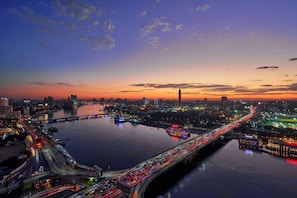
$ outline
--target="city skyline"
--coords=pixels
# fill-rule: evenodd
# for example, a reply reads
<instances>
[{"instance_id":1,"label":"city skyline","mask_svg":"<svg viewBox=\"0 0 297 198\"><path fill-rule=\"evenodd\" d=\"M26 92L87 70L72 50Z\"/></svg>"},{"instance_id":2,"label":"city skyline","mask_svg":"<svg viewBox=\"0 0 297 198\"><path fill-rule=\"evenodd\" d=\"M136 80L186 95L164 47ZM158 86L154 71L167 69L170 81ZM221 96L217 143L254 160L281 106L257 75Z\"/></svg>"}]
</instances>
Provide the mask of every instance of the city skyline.
<instances>
[{"instance_id":1,"label":"city skyline","mask_svg":"<svg viewBox=\"0 0 297 198\"><path fill-rule=\"evenodd\" d=\"M154 0L148 1L127 0L123 1L60 1L10 1L4 0L0 8L2 29L0 33L1 47L1 60L0 97L15 98L43 98L50 95L57 99L62 99L74 94L81 98L118 98L139 99L145 97L149 98L178 99L177 90L182 88L182 99L219 99L223 96L233 99L297 99L297 74L296 70L297 58L296 50L297 46L296 9L297 1L246 1L240 3L234 0L219 2L211 0L207 1Z\"/></svg>"}]
</instances>

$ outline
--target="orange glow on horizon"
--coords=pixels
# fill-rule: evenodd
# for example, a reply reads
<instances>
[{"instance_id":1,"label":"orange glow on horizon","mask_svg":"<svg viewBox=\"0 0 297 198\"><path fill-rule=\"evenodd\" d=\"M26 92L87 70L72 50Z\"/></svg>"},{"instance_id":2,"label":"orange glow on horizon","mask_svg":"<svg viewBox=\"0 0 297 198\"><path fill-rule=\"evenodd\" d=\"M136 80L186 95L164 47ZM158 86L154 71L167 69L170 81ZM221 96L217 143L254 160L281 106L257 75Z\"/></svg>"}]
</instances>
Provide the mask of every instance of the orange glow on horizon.
<instances>
[{"instance_id":1,"label":"orange glow on horizon","mask_svg":"<svg viewBox=\"0 0 297 198\"><path fill-rule=\"evenodd\" d=\"M77 95L79 99L91 99L95 98L98 99L103 98L105 99L116 98L136 100L143 99L141 98L145 97L152 100L156 98L160 99L169 100L178 100L178 89L168 88L151 89L147 90L140 88L131 90L131 87L127 86L119 87L119 85L116 86L114 84L106 86L98 86L90 85L89 87L85 86L64 86L54 85L50 86L28 85L21 85L16 89L12 87L8 87L4 89L0 90L1 93L6 93L1 97L16 98L20 98L42 99L48 96L52 96L56 99L66 99L73 94ZM204 93L198 89L181 89L181 100L203 100L207 97L207 100L221 100L221 96L227 96L228 100L297 100L297 94L293 93L262 94L253 95L249 94L235 94L231 92L213 92Z\"/></svg>"}]
</instances>

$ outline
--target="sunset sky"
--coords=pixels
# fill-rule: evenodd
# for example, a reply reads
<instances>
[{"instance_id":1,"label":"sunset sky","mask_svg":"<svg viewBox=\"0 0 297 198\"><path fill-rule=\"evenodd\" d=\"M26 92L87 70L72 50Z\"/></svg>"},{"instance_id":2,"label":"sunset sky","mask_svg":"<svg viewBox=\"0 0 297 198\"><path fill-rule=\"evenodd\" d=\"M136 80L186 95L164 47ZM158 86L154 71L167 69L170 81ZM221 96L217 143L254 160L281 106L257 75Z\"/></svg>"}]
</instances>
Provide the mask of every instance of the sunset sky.
<instances>
[{"instance_id":1,"label":"sunset sky","mask_svg":"<svg viewBox=\"0 0 297 198\"><path fill-rule=\"evenodd\" d=\"M232 99L259 98L297 99L297 1L293 0L138 0L100 0L96 1L78 0L65 1L61 0L45 1L2 0L0 7L0 49L1 53L0 97L17 98L40 98L52 96L56 99L65 98L74 93L80 98L125 98L132 99L150 98L177 99L178 88L182 88L182 99L219 99L222 95Z\"/></svg>"}]
</instances>

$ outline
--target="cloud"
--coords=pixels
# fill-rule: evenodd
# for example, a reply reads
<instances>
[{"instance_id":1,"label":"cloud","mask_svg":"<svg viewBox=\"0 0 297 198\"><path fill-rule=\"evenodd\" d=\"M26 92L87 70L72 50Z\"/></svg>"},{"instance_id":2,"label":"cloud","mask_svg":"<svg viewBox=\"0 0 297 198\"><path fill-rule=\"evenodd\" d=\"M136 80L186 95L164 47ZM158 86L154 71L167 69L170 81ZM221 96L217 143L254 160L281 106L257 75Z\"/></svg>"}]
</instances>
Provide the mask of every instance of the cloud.
<instances>
[{"instance_id":1,"label":"cloud","mask_svg":"<svg viewBox=\"0 0 297 198\"><path fill-rule=\"evenodd\" d=\"M230 85L211 84L207 84L191 83L177 83L161 84L148 83L144 84L131 84L130 86L144 87L155 88L175 88L173 89L182 88L222 88L230 88Z\"/></svg>"},{"instance_id":2,"label":"cloud","mask_svg":"<svg viewBox=\"0 0 297 198\"><path fill-rule=\"evenodd\" d=\"M190 83L170 83L166 84L150 83L140 83L138 84L131 84L130 86L147 88L160 89L170 88L175 89L181 88L183 94L199 94L210 95L214 96L219 97L223 94L230 96L240 96L245 95L250 96L259 95L279 95L287 93L293 94L297 93L297 83L286 85L273 85L267 84L259 85L263 88L254 88L254 89L243 86L234 86L222 84L212 84ZM176 92L167 92L172 94Z\"/></svg>"},{"instance_id":3,"label":"cloud","mask_svg":"<svg viewBox=\"0 0 297 198\"><path fill-rule=\"evenodd\" d=\"M147 40L146 41L147 46L152 48L155 49L159 47L160 45L160 41L159 37L155 36L151 37Z\"/></svg>"},{"instance_id":4,"label":"cloud","mask_svg":"<svg viewBox=\"0 0 297 198\"><path fill-rule=\"evenodd\" d=\"M71 1L65 1L55 0L54 2L53 0L53 5L58 9L58 13L63 16L65 16L76 19L81 20L86 20L90 19L92 15L96 15L100 16L101 14L101 10L95 7L94 5L86 3L86 1L73 0Z\"/></svg>"},{"instance_id":5,"label":"cloud","mask_svg":"<svg viewBox=\"0 0 297 198\"><path fill-rule=\"evenodd\" d=\"M42 29L41 27L41 32L43 33L47 33L51 34L57 32L55 31L57 30L46 27L43 27Z\"/></svg>"},{"instance_id":6,"label":"cloud","mask_svg":"<svg viewBox=\"0 0 297 198\"><path fill-rule=\"evenodd\" d=\"M110 35L106 35L102 37L93 37L85 36L81 36L80 39L86 41L90 41L92 44L92 49L94 50L103 49L107 49L107 50L111 49L115 47L115 41Z\"/></svg>"},{"instance_id":7,"label":"cloud","mask_svg":"<svg viewBox=\"0 0 297 198\"><path fill-rule=\"evenodd\" d=\"M48 47L48 43L46 42L42 42L39 44L43 47Z\"/></svg>"},{"instance_id":8,"label":"cloud","mask_svg":"<svg viewBox=\"0 0 297 198\"><path fill-rule=\"evenodd\" d=\"M140 15L141 16L145 16L149 13L147 11L143 11Z\"/></svg>"},{"instance_id":9,"label":"cloud","mask_svg":"<svg viewBox=\"0 0 297 198\"><path fill-rule=\"evenodd\" d=\"M274 70L275 69L279 69L279 67L277 66L260 66L255 69L270 69Z\"/></svg>"},{"instance_id":10,"label":"cloud","mask_svg":"<svg viewBox=\"0 0 297 198\"><path fill-rule=\"evenodd\" d=\"M297 61L297 58L289 58L291 59L287 59L290 61Z\"/></svg>"},{"instance_id":11,"label":"cloud","mask_svg":"<svg viewBox=\"0 0 297 198\"><path fill-rule=\"evenodd\" d=\"M203 4L205 5L200 5L196 7L196 10L199 11L205 11L211 8L210 7L208 4Z\"/></svg>"},{"instance_id":12,"label":"cloud","mask_svg":"<svg viewBox=\"0 0 297 198\"><path fill-rule=\"evenodd\" d=\"M31 9L25 6L23 6L19 9L13 8L8 8L8 13L16 14L18 16L24 19L28 19L29 21L44 24L53 24L54 22L54 21L42 15L38 15Z\"/></svg>"},{"instance_id":13,"label":"cloud","mask_svg":"<svg viewBox=\"0 0 297 198\"><path fill-rule=\"evenodd\" d=\"M123 90L119 92L123 93L139 93L144 91L141 90Z\"/></svg>"},{"instance_id":14,"label":"cloud","mask_svg":"<svg viewBox=\"0 0 297 198\"><path fill-rule=\"evenodd\" d=\"M297 83L292 83L294 84L288 85L288 89L291 90L297 91Z\"/></svg>"},{"instance_id":15,"label":"cloud","mask_svg":"<svg viewBox=\"0 0 297 198\"><path fill-rule=\"evenodd\" d=\"M94 40L93 39L92 49L94 50L101 49L105 49L109 50L114 48L115 46L115 39L113 39L110 35L107 35L103 36Z\"/></svg>"},{"instance_id":16,"label":"cloud","mask_svg":"<svg viewBox=\"0 0 297 198\"><path fill-rule=\"evenodd\" d=\"M182 30L183 28L183 24L180 24L176 26L176 30Z\"/></svg>"},{"instance_id":17,"label":"cloud","mask_svg":"<svg viewBox=\"0 0 297 198\"><path fill-rule=\"evenodd\" d=\"M44 82L32 82L29 84L39 85L43 86L47 86L51 84Z\"/></svg>"},{"instance_id":18,"label":"cloud","mask_svg":"<svg viewBox=\"0 0 297 198\"><path fill-rule=\"evenodd\" d=\"M141 28L140 31L142 36L147 36L154 33L156 30L160 30L160 32L165 32L170 31L171 24L168 22L167 22L163 20L167 17L161 17L159 18L154 18L153 21L146 25Z\"/></svg>"},{"instance_id":19,"label":"cloud","mask_svg":"<svg viewBox=\"0 0 297 198\"><path fill-rule=\"evenodd\" d=\"M91 1L85 0L53 0L53 1L42 3L44 2L38 3L37 1L36 6L31 8L25 6L15 7L11 7L7 9L7 13L13 14L26 21L32 23L39 25L40 30L36 32L44 34L47 33L56 33L57 35L61 35L68 38L70 34L73 38L78 35L84 34L87 32L98 32L98 26L100 30L100 35L95 35L99 37L89 38L91 37L76 37L77 38L86 41L91 41L91 49L95 50L98 49L111 49L115 47L115 40L111 35L115 30L115 26L114 22L105 16L101 18L102 13L103 13L101 9ZM47 42L43 42L39 44L44 47L48 46ZM45 9L49 11L50 15L46 15L42 11Z\"/></svg>"},{"instance_id":20,"label":"cloud","mask_svg":"<svg viewBox=\"0 0 297 198\"><path fill-rule=\"evenodd\" d=\"M62 86L73 87L75 86L69 83L62 82L54 83L50 83L37 81L35 82L30 82L30 84L32 84L42 86L50 86L57 85Z\"/></svg>"},{"instance_id":21,"label":"cloud","mask_svg":"<svg viewBox=\"0 0 297 198\"><path fill-rule=\"evenodd\" d=\"M105 20L104 23L104 30L107 32L111 32L112 33L114 31L115 27L114 22L111 20Z\"/></svg>"},{"instance_id":22,"label":"cloud","mask_svg":"<svg viewBox=\"0 0 297 198\"><path fill-rule=\"evenodd\" d=\"M95 20L94 22L93 20L93 26L95 26L99 25L99 21Z\"/></svg>"},{"instance_id":23,"label":"cloud","mask_svg":"<svg viewBox=\"0 0 297 198\"><path fill-rule=\"evenodd\" d=\"M59 82L55 84L57 84L58 85L70 87L74 87L75 86L69 83Z\"/></svg>"}]
</instances>

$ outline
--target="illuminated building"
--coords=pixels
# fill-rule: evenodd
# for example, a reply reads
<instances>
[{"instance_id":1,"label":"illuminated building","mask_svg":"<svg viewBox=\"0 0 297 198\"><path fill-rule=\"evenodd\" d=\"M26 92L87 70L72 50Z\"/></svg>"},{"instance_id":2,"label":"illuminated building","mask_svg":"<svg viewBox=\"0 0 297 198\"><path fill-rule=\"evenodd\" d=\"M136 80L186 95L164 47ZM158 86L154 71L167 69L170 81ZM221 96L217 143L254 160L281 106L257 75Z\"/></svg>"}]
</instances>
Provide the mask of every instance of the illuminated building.
<instances>
[{"instance_id":1,"label":"illuminated building","mask_svg":"<svg viewBox=\"0 0 297 198\"><path fill-rule=\"evenodd\" d=\"M10 117L10 116L13 111L13 107L9 105L9 101L8 98L4 98L2 97L0 101L0 117Z\"/></svg>"},{"instance_id":2,"label":"illuminated building","mask_svg":"<svg viewBox=\"0 0 297 198\"><path fill-rule=\"evenodd\" d=\"M77 95L71 95L70 99L73 103L74 106L77 106L78 104L78 102Z\"/></svg>"},{"instance_id":3,"label":"illuminated building","mask_svg":"<svg viewBox=\"0 0 297 198\"><path fill-rule=\"evenodd\" d=\"M48 96L47 99L45 96L44 101L45 106L47 104L51 109L53 106L53 104L54 100L52 96Z\"/></svg>"},{"instance_id":4,"label":"illuminated building","mask_svg":"<svg viewBox=\"0 0 297 198\"><path fill-rule=\"evenodd\" d=\"M154 105L158 106L159 104L158 98L155 98L154 101Z\"/></svg>"},{"instance_id":5,"label":"illuminated building","mask_svg":"<svg viewBox=\"0 0 297 198\"><path fill-rule=\"evenodd\" d=\"M149 105L149 99L144 97L143 99L144 103L144 105Z\"/></svg>"},{"instance_id":6,"label":"illuminated building","mask_svg":"<svg viewBox=\"0 0 297 198\"><path fill-rule=\"evenodd\" d=\"M0 101L0 106L9 106L9 102L8 98L2 97Z\"/></svg>"}]
</instances>

